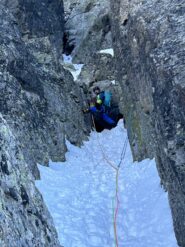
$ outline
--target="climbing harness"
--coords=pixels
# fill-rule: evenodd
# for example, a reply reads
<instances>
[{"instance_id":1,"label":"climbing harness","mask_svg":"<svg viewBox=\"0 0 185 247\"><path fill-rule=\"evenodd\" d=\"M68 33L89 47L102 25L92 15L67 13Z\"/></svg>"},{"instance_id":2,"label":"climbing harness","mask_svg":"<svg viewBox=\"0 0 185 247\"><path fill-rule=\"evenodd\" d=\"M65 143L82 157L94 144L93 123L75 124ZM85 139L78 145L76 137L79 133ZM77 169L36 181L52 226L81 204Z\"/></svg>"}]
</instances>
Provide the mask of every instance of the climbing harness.
<instances>
[{"instance_id":1,"label":"climbing harness","mask_svg":"<svg viewBox=\"0 0 185 247\"><path fill-rule=\"evenodd\" d=\"M128 137L126 137L121 154L119 163L117 165L107 157L100 142L98 134L97 136L98 144L100 148L103 158L110 167L113 168L116 173L116 187L115 196L112 203L113 209L113 223L114 231L115 247L119 247L118 237L117 232L117 219L119 208L120 203L119 198L119 174L121 165L125 157L126 152L127 148L128 141ZM94 118L92 114L92 120L94 128L96 129L95 124Z\"/></svg>"}]
</instances>

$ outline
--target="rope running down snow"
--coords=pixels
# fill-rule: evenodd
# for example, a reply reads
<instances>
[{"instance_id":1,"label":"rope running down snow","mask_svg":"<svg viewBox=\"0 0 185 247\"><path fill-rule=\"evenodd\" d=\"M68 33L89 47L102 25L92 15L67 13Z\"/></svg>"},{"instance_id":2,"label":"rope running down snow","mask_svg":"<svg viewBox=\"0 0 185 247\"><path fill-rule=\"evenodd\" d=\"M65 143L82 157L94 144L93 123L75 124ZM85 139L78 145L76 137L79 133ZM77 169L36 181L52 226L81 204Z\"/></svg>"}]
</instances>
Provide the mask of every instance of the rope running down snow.
<instances>
[{"instance_id":1,"label":"rope running down snow","mask_svg":"<svg viewBox=\"0 0 185 247\"><path fill-rule=\"evenodd\" d=\"M122 162L124 159L126 153L128 141L128 137L126 137L121 154L120 160L118 164L119 165L117 165L107 157L100 142L98 134L97 136L98 144L100 148L103 158L107 163L110 166L116 171L116 188L115 197L114 201L116 201L116 205L114 206L113 204L113 222L114 228L115 246L118 247L119 247L119 245L117 233L117 219L119 208L120 203L119 198L119 172ZM96 129L95 123L93 115L92 116L93 127Z\"/></svg>"}]
</instances>

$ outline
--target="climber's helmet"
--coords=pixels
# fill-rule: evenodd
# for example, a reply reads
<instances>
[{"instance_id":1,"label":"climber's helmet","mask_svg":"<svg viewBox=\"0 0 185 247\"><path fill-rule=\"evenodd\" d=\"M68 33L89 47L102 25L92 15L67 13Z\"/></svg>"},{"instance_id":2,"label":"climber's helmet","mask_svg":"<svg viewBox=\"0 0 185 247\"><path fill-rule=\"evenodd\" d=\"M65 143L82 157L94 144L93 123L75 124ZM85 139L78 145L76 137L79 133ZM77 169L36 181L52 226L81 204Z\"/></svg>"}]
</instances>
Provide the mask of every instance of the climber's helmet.
<instances>
[{"instance_id":1,"label":"climber's helmet","mask_svg":"<svg viewBox=\"0 0 185 247\"><path fill-rule=\"evenodd\" d=\"M93 91L96 95L100 93L100 88L97 86L93 88Z\"/></svg>"}]
</instances>

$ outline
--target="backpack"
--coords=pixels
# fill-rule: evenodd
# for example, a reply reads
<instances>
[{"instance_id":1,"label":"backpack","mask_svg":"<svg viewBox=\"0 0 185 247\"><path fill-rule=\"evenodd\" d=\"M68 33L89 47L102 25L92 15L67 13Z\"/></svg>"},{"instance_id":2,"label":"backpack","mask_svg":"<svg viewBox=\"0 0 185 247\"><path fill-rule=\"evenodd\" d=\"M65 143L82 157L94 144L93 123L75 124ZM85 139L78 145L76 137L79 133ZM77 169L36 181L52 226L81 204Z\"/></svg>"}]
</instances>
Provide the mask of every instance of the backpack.
<instances>
[{"instance_id":1,"label":"backpack","mask_svg":"<svg viewBox=\"0 0 185 247\"><path fill-rule=\"evenodd\" d=\"M104 94L104 105L108 107L112 106L111 105L111 103L112 93L110 91L105 91Z\"/></svg>"}]
</instances>

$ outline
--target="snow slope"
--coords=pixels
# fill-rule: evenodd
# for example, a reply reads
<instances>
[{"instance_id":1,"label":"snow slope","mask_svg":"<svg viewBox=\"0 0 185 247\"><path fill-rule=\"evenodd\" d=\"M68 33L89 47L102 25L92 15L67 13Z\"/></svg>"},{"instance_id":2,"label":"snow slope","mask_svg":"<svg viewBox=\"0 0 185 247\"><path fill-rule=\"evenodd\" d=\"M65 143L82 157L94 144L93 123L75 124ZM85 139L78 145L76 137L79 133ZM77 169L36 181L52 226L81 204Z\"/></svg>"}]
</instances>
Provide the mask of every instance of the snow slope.
<instances>
[{"instance_id":1,"label":"snow slope","mask_svg":"<svg viewBox=\"0 0 185 247\"><path fill-rule=\"evenodd\" d=\"M79 76L84 65L85 64L73 64L72 60L72 56L64 54L63 55L63 59L62 64L64 68L65 69L69 71L70 71L70 72L72 75L75 82L78 78L78 76Z\"/></svg>"},{"instance_id":2,"label":"snow slope","mask_svg":"<svg viewBox=\"0 0 185 247\"><path fill-rule=\"evenodd\" d=\"M41 181L36 182L37 186L41 192L54 220L58 233L61 244L65 247L114 247L113 214L113 199L115 195L115 171L104 161L99 145L99 141L106 153L106 156L117 164L119 163L120 157L127 134L120 121L118 126L111 131L105 130L101 133L92 132L88 141L80 148L67 143L68 147L68 151L66 155L66 162L62 163L50 163L50 167L38 166L41 173ZM173 231L172 222L167 196L161 188L154 160L145 160L139 163L133 163L129 145L126 152L126 156L121 165L119 180L119 191L120 205L118 217L117 227L119 242L119 247L175 247L177 246Z\"/></svg>"}]
</instances>

